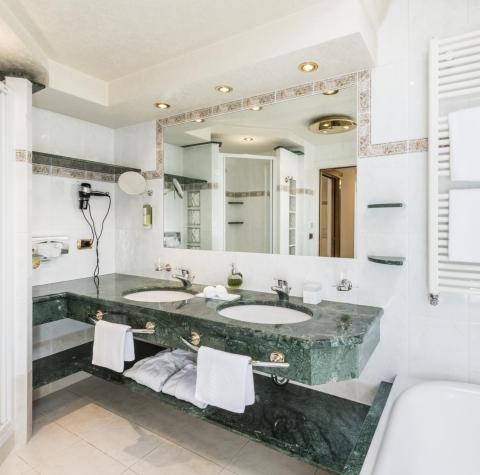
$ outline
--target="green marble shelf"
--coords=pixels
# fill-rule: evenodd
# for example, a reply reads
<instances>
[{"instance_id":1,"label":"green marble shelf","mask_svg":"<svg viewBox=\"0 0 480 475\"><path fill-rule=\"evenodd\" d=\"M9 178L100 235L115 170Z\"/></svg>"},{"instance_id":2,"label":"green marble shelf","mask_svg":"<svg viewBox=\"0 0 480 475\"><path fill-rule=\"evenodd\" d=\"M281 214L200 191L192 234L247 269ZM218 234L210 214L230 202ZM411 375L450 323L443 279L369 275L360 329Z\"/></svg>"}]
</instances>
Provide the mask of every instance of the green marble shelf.
<instances>
[{"instance_id":1,"label":"green marble shelf","mask_svg":"<svg viewBox=\"0 0 480 475\"><path fill-rule=\"evenodd\" d=\"M276 386L266 377L255 374L255 404L246 408L245 414L235 414L210 406L203 410L164 394L155 392L118 373L91 364L92 343L88 343L38 360L33 362L33 387L37 388L78 371L84 371L92 375L114 383L124 385L131 391L147 394L194 416L247 436L286 453L316 465L334 474L357 475L367 452L377 424L388 396L391 384L382 383L373 405L369 406L292 384L281 387ZM135 340L135 351L138 360L159 352L159 347ZM126 367L130 367L133 363L126 363Z\"/></svg>"},{"instance_id":2,"label":"green marble shelf","mask_svg":"<svg viewBox=\"0 0 480 475\"><path fill-rule=\"evenodd\" d=\"M200 344L221 350L249 356L258 361L268 361L272 352L281 351L291 367L284 369L265 368L265 372L303 383L312 385L355 378L359 376L378 343L380 338L380 319L384 311L380 308L325 301L317 305L304 305L302 299L291 296L288 307L299 307L313 316L310 320L295 324L269 325L250 323L227 319L218 314L218 307L225 303L197 297L187 301L168 303L155 303L137 302L125 299L122 295L138 290L160 289L171 290L182 289L181 285L173 282L119 274L100 276L98 292L91 279L81 279L34 287L34 322L39 323L65 317L84 322L99 309L106 312L108 321L127 324L134 328L144 328L148 320L156 324L155 335L138 335L138 339L165 347L181 347L180 337L188 338L193 331L202 335ZM274 306L285 307L276 295L242 290L235 290L241 297L234 305L258 303ZM194 285L190 291L195 294L203 291L204 286Z\"/></svg>"},{"instance_id":3,"label":"green marble shelf","mask_svg":"<svg viewBox=\"0 0 480 475\"><path fill-rule=\"evenodd\" d=\"M398 266L403 266L405 262L406 258L402 257L384 256L368 256L368 260L372 262L385 265Z\"/></svg>"},{"instance_id":4,"label":"green marble shelf","mask_svg":"<svg viewBox=\"0 0 480 475\"><path fill-rule=\"evenodd\" d=\"M406 206L402 203L379 203L375 204L370 204L367 206L369 209L388 208L403 208Z\"/></svg>"}]
</instances>

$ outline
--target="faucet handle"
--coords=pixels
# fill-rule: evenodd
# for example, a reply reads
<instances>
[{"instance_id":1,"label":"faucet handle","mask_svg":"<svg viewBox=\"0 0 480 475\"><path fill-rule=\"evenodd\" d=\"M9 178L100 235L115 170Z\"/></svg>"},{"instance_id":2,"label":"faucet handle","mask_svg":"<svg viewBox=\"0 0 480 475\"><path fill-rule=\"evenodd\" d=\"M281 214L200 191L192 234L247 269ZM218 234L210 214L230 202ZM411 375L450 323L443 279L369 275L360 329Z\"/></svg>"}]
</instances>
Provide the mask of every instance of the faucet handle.
<instances>
[{"instance_id":1,"label":"faucet handle","mask_svg":"<svg viewBox=\"0 0 480 475\"><path fill-rule=\"evenodd\" d=\"M282 279L274 278L274 280L277 284L277 285L281 287L282 286L288 286L288 282L286 280Z\"/></svg>"},{"instance_id":2,"label":"faucet handle","mask_svg":"<svg viewBox=\"0 0 480 475\"><path fill-rule=\"evenodd\" d=\"M183 277L189 277L190 275L190 270L187 268L181 267L177 267L176 270L180 272Z\"/></svg>"}]
</instances>

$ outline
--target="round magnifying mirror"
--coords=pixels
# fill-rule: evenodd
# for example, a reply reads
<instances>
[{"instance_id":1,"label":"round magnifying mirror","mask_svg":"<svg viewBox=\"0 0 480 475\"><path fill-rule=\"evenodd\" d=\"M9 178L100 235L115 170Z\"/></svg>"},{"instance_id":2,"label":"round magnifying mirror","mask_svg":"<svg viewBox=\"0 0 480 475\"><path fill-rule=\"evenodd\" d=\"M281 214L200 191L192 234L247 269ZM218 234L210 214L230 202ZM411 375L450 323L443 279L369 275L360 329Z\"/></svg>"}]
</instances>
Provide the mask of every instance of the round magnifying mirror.
<instances>
[{"instance_id":1,"label":"round magnifying mirror","mask_svg":"<svg viewBox=\"0 0 480 475\"><path fill-rule=\"evenodd\" d=\"M128 171L123 173L119 176L118 183L121 190L130 195L139 195L145 192L146 188L146 181L144 177L140 173L132 171Z\"/></svg>"}]
</instances>

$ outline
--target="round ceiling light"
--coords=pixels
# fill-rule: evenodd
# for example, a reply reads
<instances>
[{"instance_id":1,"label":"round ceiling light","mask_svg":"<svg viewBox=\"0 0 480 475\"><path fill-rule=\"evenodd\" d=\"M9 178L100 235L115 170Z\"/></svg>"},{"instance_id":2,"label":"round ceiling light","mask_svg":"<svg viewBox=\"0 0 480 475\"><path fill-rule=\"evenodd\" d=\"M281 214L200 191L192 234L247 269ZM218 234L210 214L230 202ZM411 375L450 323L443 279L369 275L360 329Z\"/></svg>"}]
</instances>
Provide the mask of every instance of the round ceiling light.
<instances>
[{"instance_id":1,"label":"round ceiling light","mask_svg":"<svg viewBox=\"0 0 480 475\"><path fill-rule=\"evenodd\" d=\"M309 125L309 129L314 133L329 134L334 134L347 132L356 128L356 124L354 120L347 116L326 116L318 119Z\"/></svg>"},{"instance_id":2,"label":"round ceiling light","mask_svg":"<svg viewBox=\"0 0 480 475\"><path fill-rule=\"evenodd\" d=\"M311 61L307 61L298 65L298 69L302 72L309 73L316 71L318 68L318 64L315 62Z\"/></svg>"},{"instance_id":3,"label":"round ceiling light","mask_svg":"<svg viewBox=\"0 0 480 475\"><path fill-rule=\"evenodd\" d=\"M163 102L157 102L156 104L155 102L155 107L156 107L163 110L167 109L171 107L170 104Z\"/></svg>"},{"instance_id":4,"label":"round ceiling light","mask_svg":"<svg viewBox=\"0 0 480 475\"><path fill-rule=\"evenodd\" d=\"M338 94L339 90L337 89L331 89L333 90L328 90L323 92L323 95L325 95L329 96Z\"/></svg>"},{"instance_id":5,"label":"round ceiling light","mask_svg":"<svg viewBox=\"0 0 480 475\"><path fill-rule=\"evenodd\" d=\"M250 109L250 110L255 111L260 111L262 110L262 106L256 105L257 106L252 106Z\"/></svg>"},{"instance_id":6,"label":"round ceiling light","mask_svg":"<svg viewBox=\"0 0 480 475\"><path fill-rule=\"evenodd\" d=\"M244 137L243 140L247 142L250 142L254 141L253 137Z\"/></svg>"},{"instance_id":7,"label":"round ceiling light","mask_svg":"<svg viewBox=\"0 0 480 475\"><path fill-rule=\"evenodd\" d=\"M229 93L233 91L233 87L226 85L219 85L214 88L219 92L224 93Z\"/></svg>"}]
</instances>

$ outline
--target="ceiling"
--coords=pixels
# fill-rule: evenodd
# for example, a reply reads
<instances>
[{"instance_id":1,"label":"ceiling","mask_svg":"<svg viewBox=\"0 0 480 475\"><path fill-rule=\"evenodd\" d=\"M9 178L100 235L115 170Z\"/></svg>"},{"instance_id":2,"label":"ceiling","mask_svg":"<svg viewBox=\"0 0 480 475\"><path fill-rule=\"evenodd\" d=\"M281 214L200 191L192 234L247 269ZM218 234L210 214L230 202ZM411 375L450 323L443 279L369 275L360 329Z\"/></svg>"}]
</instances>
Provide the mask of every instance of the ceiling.
<instances>
[{"instance_id":1,"label":"ceiling","mask_svg":"<svg viewBox=\"0 0 480 475\"><path fill-rule=\"evenodd\" d=\"M7 0L9 6L23 22L41 47L51 59L100 79L109 81L176 57L193 49L197 49L255 27L273 19L293 13L319 1L317 0L226 0L220 1L202 0L19 0Z\"/></svg>"},{"instance_id":2,"label":"ceiling","mask_svg":"<svg viewBox=\"0 0 480 475\"><path fill-rule=\"evenodd\" d=\"M48 87L34 95L34 105L40 107L115 128L249 96L300 83L347 73L373 66L376 48L376 31L390 0L225 0L221 2L200 0L0 0L0 70L23 72L37 81L43 81ZM314 59L320 66L316 73L305 75L296 70L297 63ZM232 84L234 92L226 96L215 93L214 86L223 83ZM167 101L173 106L163 113L152 106L156 101Z\"/></svg>"},{"instance_id":3,"label":"ceiling","mask_svg":"<svg viewBox=\"0 0 480 475\"><path fill-rule=\"evenodd\" d=\"M320 117L328 115L346 115L356 120L356 87L340 90L336 95L328 96L321 94L294 99L266 106L260 111L249 110L212 117L201 123L191 122L165 128L165 142L174 145L181 146L194 144L212 140L222 142L221 152L225 153L273 155L275 147L282 146L289 149L300 150L309 145L316 146L350 142L355 143L356 133L352 131L341 134L329 135L314 134L308 128L309 124ZM250 137L254 140L250 142L245 142L244 137Z\"/></svg>"}]
</instances>

